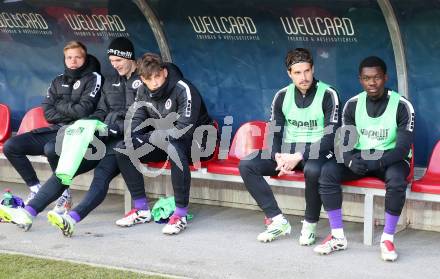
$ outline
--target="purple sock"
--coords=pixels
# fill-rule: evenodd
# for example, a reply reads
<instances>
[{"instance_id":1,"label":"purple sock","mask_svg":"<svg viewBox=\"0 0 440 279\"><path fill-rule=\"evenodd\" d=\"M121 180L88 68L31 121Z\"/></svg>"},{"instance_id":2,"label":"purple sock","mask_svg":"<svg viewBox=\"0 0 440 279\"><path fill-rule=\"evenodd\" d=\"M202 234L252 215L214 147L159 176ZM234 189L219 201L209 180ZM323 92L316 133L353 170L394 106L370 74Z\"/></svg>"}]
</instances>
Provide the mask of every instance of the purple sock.
<instances>
[{"instance_id":1,"label":"purple sock","mask_svg":"<svg viewBox=\"0 0 440 279\"><path fill-rule=\"evenodd\" d=\"M397 224L399 220L399 216L392 215L386 212L385 213L385 218L384 233L391 234L389 235L394 235L395 233Z\"/></svg>"},{"instance_id":2,"label":"purple sock","mask_svg":"<svg viewBox=\"0 0 440 279\"><path fill-rule=\"evenodd\" d=\"M176 215L180 217L185 217L187 215L188 209L187 207L182 208L176 207L175 211L174 211L173 215Z\"/></svg>"},{"instance_id":3,"label":"purple sock","mask_svg":"<svg viewBox=\"0 0 440 279\"><path fill-rule=\"evenodd\" d=\"M141 210L148 210L149 208L148 202L146 198L141 198L139 199L135 199L134 202L134 208Z\"/></svg>"},{"instance_id":4,"label":"purple sock","mask_svg":"<svg viewBox=\"0 0 440 279\"><path fill-rule=\"evenodd\" d=\"M332 229L336 229L343 228L342 215L342 211L341 209L337 209L335 210L327 211L328 216L331 230Z\"/></svg>"},{"instance_id":5,"label":"purple sock","mask_svg":"<svg viewBox=\"0 0 440 279\"><path fill-rule=\"evenodd\" d=\"M70 211L68 214L71 218L75 220L76 223L77 221L77 223L81 221L81 218L79 214L75 211Z\"/></svg>"},{"instance_id":6,"label":"purple sock","mask_svg":"<svg viewBox=\"0 0 440 279\"><path fill-rule=\"evenodd\" d=\"M25 206L25 208L24 208L31 216L36 217L38 213L37 213L35 209L29 206Z\"/></svg>"}]
</instances>

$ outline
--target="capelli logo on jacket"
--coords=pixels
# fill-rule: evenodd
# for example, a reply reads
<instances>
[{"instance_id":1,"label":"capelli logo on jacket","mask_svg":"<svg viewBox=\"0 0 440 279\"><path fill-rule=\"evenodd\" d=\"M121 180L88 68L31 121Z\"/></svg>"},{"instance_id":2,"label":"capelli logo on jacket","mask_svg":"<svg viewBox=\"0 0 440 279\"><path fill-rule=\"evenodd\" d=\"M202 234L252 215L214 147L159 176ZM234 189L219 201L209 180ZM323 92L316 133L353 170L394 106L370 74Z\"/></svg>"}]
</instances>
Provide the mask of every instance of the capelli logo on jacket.
<instances>
[{"instance_id":1,"label":"capelli logo on jacket","mask_svg":"<svg viewBox=\"0 0 440 279\"><path fill-rule=\"evenodd\" d=\"M373 139L381 141L387 139L389 135L389 129L375 129L377 130L371 129L366 129L362 128L360 132L361 132L362 135L368 137L369 139Z\"/></svg>"},{"instance_id":2,"label":"capelli logo on jacket","mask_svg":"<svg viewBox=\"0 0 440 279\"><path fill-rule=\"evenodd\" d=\"M316 129L318 126L317 120L311 119L312 120L303 121L291 119L286 120L293 126L294 126L297 128L307 129L312 130Z\"/></svg>"}]
</instances>

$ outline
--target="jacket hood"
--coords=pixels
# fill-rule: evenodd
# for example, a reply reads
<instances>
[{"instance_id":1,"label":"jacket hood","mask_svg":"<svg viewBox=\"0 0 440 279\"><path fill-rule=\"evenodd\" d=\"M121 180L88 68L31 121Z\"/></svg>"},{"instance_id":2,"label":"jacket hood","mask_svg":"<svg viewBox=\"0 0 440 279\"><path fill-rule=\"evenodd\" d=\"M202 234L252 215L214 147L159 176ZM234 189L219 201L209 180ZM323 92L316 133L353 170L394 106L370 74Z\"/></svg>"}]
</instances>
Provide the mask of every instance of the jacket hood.
<instances>
[{"instance_id":1,"label":"jacket hood","mask_svg":"<svg viewBox=\"0 0 440 279\"><path fill-rule=\"evenodd\" d=\"M100 63L97 59L97 58L92 55L88 54L86 57L86 61L85 62L80 68L76 69L71 69L67 68L66 64L64 63L65 70L64 71L64 75L68 77L70 79L78 79L90 73L95 72L100 73L101 71Z\"/></svg>"},{"instance_id":2,"label":"jacket hood","mask_svg":"<svg viewBox=\"0 0 440 279\"><path fill-rule=\"evenodd\" d=\"M168 75L165 82L161 87L154 91L154 92L149 90L145 87L148 92L148 93L152 99L157 100L161 99L162 98L166 98L170 95L177 83L177 82L183 78L183 75L179 68L176 65L172 63L165 63L165 68L167 69Z\"/></svg>"}]
</instances>

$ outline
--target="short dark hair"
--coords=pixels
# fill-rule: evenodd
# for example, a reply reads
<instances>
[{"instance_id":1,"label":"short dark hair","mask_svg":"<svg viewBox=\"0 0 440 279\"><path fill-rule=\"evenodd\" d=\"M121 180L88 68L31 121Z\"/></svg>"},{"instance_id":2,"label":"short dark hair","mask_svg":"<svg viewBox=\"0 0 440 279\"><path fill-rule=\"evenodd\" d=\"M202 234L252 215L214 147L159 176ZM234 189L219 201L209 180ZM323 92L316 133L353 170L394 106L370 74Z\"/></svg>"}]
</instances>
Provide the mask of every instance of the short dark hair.
<instances>
[{"instance_id":1,"label":"short dark hair","mask_svg":"<svg viewBox=\"0 0 440 279\"><path fill-rule=\"evenodd\" d=\"M154 53L145 53L142 57L142 58L138 60L137 64L138 70L139 75L140 75L145 78L149 78L154 74L158 72L163 69L164 69L165 66L160 56Z\"/></svg>"},{"instance_id":2,"label":"short dark hair","mask_svg":"<svg viewBox=\"0 0 440 279\"><path fill-rule=\"evenodd\" d=\"M377 67L381 68L384 74L388 73L387 72L387 67L385 62L380 58L376 56L370 56L362 60L359 66L359 74L361 73L363 68L368 67Z\"/></svg>"},{"instance_id":3,"label":"short dark hair","mask_svg":"<svg viewBox=\"0 0 440 279\"><path fill-rule=\"evenodd\" d=\"M302 48L297 48L289 50L286 56L285 61L286 68L289 70L292 65L303 62L310 63L313 67L313 59L311 53L308 49Z\"/></svg>"}]
</instances>

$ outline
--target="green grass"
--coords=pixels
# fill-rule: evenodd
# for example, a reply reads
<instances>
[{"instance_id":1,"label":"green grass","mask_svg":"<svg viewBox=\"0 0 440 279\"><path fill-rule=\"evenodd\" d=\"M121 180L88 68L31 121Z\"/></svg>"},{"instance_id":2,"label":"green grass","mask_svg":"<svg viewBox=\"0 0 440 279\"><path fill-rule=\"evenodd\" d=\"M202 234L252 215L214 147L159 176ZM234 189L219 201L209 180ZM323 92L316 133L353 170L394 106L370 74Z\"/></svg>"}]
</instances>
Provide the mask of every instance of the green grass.
<instances>
[{"instance_id":1,"label":"green grass","mask_svg":"<svg viewBox=\"0 0 440 279\"><path fill-rule=\"evenodd\" d=\"M70 278L74 279L99 278L105 279L122 278L126 279L137 278L160 279L164 279L165 277L147 275L133 272L97 267L81 264L72 263L64 261L50 260L19 255L7 254L0 254L0 278L10 279L14 278L31 279L48 279L53 278L59 279Z\"/></svg>"}]
</instances>

